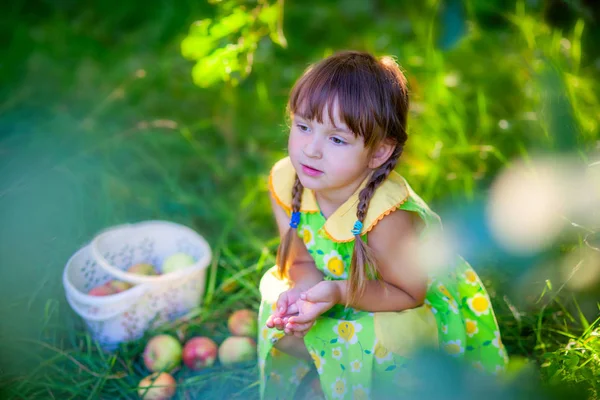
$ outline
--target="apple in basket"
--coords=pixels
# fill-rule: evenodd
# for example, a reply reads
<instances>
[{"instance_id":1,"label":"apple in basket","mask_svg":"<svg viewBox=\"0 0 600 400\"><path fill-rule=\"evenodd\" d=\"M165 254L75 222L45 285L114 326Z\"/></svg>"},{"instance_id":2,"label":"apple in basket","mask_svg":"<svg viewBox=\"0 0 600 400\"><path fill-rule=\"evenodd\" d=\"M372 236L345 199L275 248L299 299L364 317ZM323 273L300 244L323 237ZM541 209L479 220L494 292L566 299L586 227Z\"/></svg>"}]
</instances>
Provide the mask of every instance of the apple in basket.
<instances>
[{"instance_id":1,"label":"apple in basket","mask_svg":"<svg viewBox=\"0 0 600 400\"><path fill-rule=\"evenodd\" d=\"M178 340L172 336L165 334L161 334L151 338L146 345L143 355L144 364L149 370L154 372L163 371L170 371L180 364L182 357L182 347Z\"/></svg>"},{"instance_id":2,"label":"apple in basket","mask_svg":"<svg viewBox=\"0 0 600 400\"><path fill-rule=\"evenodd\" d=\"M209 367L214 364L218 353L218 348L215 342L209 338L200 336L189 339L185 344L183 350L183 363L189 368L193 370L198 370L204 367Z\"/></svg>"},{"instance_id":3,"label":"apple in basket","mask_svg":"<svg viewBox=\"0 0 600 400\"><path fill-rule=\"evenodd\" d=\"M138 385L138 395L145 400L167 400L173 397L176 391L176 381L169 373L163 372L156 372L141 380Z\"/></svg>"},{"instance_id":4,"label":"apple in basket","mask_svg":"<svg viewBox=\"0 0 600 400\"><path fill-rule=\"evenodd\" d=\"M157 272L153 265L146 263L139 263L130 267L127 271L129 273L141 275L150 276L157 275Z\"/></svg>"},{"instance_id":5,"label":"apple in basket","mask_svg":"<svg viewBox=\"0 0 600 400\"><path fill-rule=\"evenodd\" d=\"M228 328L232 335L237 336L242 336L255 337L257 334L258 317L255 311L247 309L242 309L236 311L232 313L228 320Z\"/></svg>"},{"instance_id":6,"label":"apple in basket","mask_svg":"<svg viewBox=\"0 0 600 400\"><path fill-rule=\"evenodd\" d=\"M195 261L193 257L185 253L180 252L173 254L165 259L162 265L162 271L164 274L173 272L181 270L186 268L195 263Z\"/></svg>"},{"instance_id":7,"label":"apple in basket","mask_svg":"<svg viewBox=\"0 0 600 400\"><path fill-rule=\"evenodd\" d=\"M91 289L88 293L88 295L93 296L99 296L97 297L111 295L115 293L115 289L110 285L110 282L107 282L107 283L97 286Z\"/></svg>"},{"instance_id":8,"label":"apple in basket","mask_svg":"<svg viewBox=\"0 0 600 400\"><path fill-rule=\"evenodd\" d=\"M250 361L256 358L256 342L252 339L247 337L231 336L224 340L219 349L218 353L221 364L228 366L241 362Z\"/></svg>"},{"instance_id":9,"label":"apple in basket","mask_svg":"<svg viewBox=\"0 0 600 400\"><path fill-rule=\"evenodd\" d=\"M113 291L115 293L120 293L132 287L132 285L126 282L118 280L110 280L106 285L110 287Z\"/></svg>"}]
</instances>

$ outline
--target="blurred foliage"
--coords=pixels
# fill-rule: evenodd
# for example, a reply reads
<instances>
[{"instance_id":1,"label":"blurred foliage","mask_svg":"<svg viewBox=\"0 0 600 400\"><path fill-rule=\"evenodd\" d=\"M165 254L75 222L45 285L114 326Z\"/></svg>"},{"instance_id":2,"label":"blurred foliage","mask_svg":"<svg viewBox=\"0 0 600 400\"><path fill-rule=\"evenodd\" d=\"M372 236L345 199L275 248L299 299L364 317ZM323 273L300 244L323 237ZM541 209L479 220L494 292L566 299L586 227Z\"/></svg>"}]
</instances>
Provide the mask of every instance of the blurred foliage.
<instances>
[{"instance_id":1,"label":"blurred foliage","mask_svg":"<svg viewBox=\"0 0 600 400\"><path fill-rule=\"evenodd\" d=\"M67 258L99 230L117 223L147 219L166 219L191 226L206 237L215 251L214 278L210 280L204 305L187 331L223 337L223 318L231 309L258 305L257 283L263 271L273 263L277 240L266 194L265 177L274 161L286 154L285 104L290 87L308 65L337 50L352 48L396 56L408 76L412 95L408 145L399 170L435 210L476 206L499 171L517 157L528 159L538 153L576 153L584 164L598 159L600 47L599 12L594 1L489 0L361 1L355 0L286 2L226 0L205 2L186 0L143 3L133 0L74 1L18 0L0 5L0 166L0 317L0 390L5 398L82 397L135 397L132 388L145 373L138 356L142 342L132 344L113 357L102 354L82 332L82 324L65 303L60 277ZM596 393L588 374L597 372L597 350L588 350L597 336L597 296L592 295L581 319L571 293L553 289L528 308L515 303L515 279L500 268L489 285L508 350L546 366L539 371L544 383L568 382ZM199 390L216 378L225 387L232 372L218 370L199 377L185 377L188 390ZM572 238L555 253L577 250L582 242ZM530 296L543 289L527 287ZM229 290L232 280L238 285L233 294ZM255 396L254 386L243 395Z\"/></svg>"}]
</instances>

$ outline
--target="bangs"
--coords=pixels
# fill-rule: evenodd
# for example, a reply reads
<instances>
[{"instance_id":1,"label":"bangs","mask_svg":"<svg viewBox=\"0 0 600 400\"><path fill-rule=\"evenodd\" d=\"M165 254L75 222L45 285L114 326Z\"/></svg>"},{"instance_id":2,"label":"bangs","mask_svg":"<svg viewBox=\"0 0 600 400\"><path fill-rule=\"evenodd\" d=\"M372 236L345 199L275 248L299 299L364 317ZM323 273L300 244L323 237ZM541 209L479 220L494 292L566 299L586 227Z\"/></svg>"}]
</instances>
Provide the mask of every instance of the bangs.
<instances>
[{"instance_id":1,"label":"bangs","mask_svg":"<svg viewBox=\"0 0 600 400\"><path fill-rule=\"evenodd\" d=\"M291 92L287 110L292 114L298 114L310 120L316 120L320 123L324 122L324 112L326 108L329 120L335 127L334 115L337 107L341 122L345 123L354 134L363 138L367 148L384 138L389 127L399 124L396 102L392 93L398 90L392 79L386 78L386 71L381 66L376 59L354 55L345 60L333 59L325 61L309 68L297 82Z\"/></svg>"}]
</instances>

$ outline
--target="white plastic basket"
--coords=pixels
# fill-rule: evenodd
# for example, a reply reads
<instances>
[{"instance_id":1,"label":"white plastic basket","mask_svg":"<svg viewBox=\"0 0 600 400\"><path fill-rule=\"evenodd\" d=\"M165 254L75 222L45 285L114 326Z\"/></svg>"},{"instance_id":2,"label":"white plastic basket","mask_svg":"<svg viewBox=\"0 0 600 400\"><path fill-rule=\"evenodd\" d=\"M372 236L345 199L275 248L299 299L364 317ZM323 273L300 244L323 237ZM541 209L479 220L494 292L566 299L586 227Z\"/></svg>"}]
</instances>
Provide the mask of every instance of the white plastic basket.
<instances>
[{"instance_id":1,"label":"white plastic basket","mask_svg":"<svg viewBox=\"0 0 600 400\"><path fill-rule=\"evenodd\" d=\"M167 221L148 221L140 223L121 225L107 229L95 237L91 243L78 250L67 262L62 276L67 300L75 312L83 318L93 337L107 350L115 348L119 343L137 339L147 330L184 314L200 304L204 293L206 270L211 258L211 250L205 239L190 228ZM143 262L152 263L159 271L165 257L178 252L185 252L197 260L194 264L179 271L157 276L143 276L125 272L131 265ZM117 294L100 297L87 295L90 289L112 279L117 279L133 284L132 288Z\"/></svg>"}]
</instances>

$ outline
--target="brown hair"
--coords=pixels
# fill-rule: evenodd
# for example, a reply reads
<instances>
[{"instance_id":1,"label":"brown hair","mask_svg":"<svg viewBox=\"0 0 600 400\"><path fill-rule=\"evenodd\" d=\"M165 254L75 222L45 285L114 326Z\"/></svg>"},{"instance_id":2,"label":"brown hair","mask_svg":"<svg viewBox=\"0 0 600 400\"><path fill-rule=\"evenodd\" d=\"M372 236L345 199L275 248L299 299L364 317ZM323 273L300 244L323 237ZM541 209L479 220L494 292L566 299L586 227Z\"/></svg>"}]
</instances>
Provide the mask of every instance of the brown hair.
<instances>
[{"instance_id":1,"label":"brown hair","mask_svg":"<svg viewBox=\"0 0 600 400\"><path fill-rule=\"evenodd\" d=\"M355 51L343 51L328 57L308 68L295 84L291 91L287 109L289 116L299 112L308 119L316 119L319 123L323 123L323 108L327 106L330 121L334 121L334 104L337 100L341 119L353 133L363 138L366 147L371 150L384 140L394 140L395 149L387 161L372 173L367 184L360 193L356 219L364 223L370 201L375 191L394 169L402 152L407 139L406 125L409 103L407 81L395 60L388 56L377 58L368 53ZM348 304L353 302L364 293L367 279L379 278L376 259L371 250L358 234L355 238L355 243L352 257L347 297ZM290 228L282 240L278 250L277 263L281 275L285 274L289 251L295 230ZM300 211L303 188L297 176L292 191L292 212Z\"/></svg>"}]
</instances>

